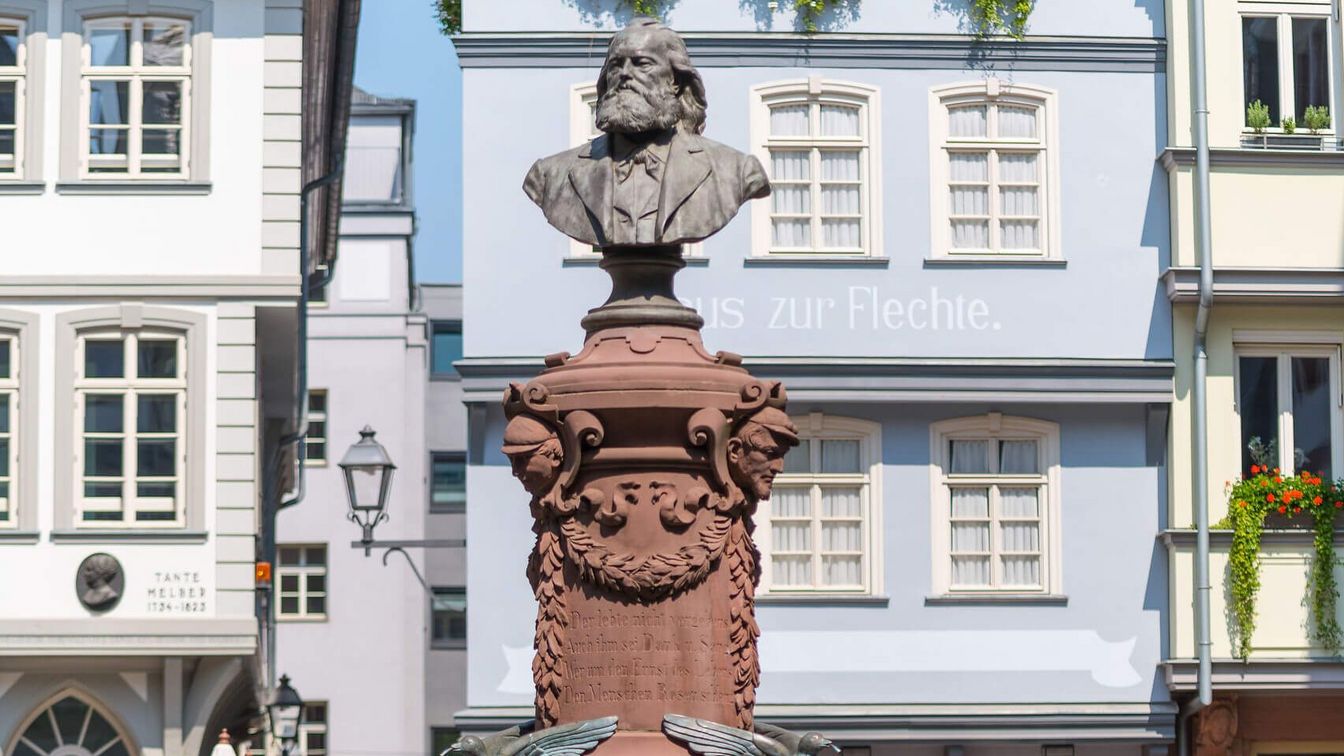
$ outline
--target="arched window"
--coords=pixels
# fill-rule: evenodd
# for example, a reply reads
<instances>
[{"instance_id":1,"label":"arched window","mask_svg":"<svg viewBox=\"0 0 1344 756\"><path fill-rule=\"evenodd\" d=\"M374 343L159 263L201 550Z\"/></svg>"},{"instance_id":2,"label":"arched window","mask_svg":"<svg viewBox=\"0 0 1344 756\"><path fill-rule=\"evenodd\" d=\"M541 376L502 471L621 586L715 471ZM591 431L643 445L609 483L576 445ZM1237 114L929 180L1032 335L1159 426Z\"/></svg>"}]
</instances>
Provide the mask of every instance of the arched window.
<instances>
[{"instance_id":1,"label":"arched window","mask_svg":"<svg viewBox=\"0 0 1344 756\"><path fill-rule=\"evenodd\" d=\"M68 692L56 697L38 709L19 729L17 738L6 753L16 756L135 756L138 752L115 719L76 693Z\"/></svg>"},{"instance_id":2,"label":"arched window","mask_svg":"<svg viewBox=\"0 0 1344 756\"><path fill-rule=\"evenodd\" d=\"M1060 594L1059 559L1059 431L1056 423L993 413L935 423L931 430L933 514L934 595Z\"/></svg>"},{"instance_id":3,"label":"arched window","mask_svg":"<svg viewBox=\"0 0 1344 756\"><path fill-rule=\"evenodd\" d=\"M932 89L931 93L932 176L933 258L1060 258L1056 229L1055 197L1058 193L1054 92L1022 84L1009 84L993 79Z\"/></svg>"},{"instance_id":4,"label":"arched window","mask_svg":"<svg viewBox=\"0 0 1344 756\"><path fill-rule=\"evenodd\" d=\"M878 91L872 86L814 78L766 84L753 89L752 144L771 178L772 196L766 201L753 204L753 254L760 256L881 256L878 209L880 205L877 136Z\"/></svg>"},{"instance_id":5,"label":"arched window","mask_svg":"<svg viewBox=\"0 0 1344 756\"><path fill-rule=\"evenodd\" d=\"M849 594L875 594L880 561L877 546L880 536L880 425L868 421L814 413L793 418L800 432L800 445L787 453L783 472L776 478L770 501L761 503L757 521L764 524L757 532L763 559L762 591L777 595L804 593Z\"/></svg>"}]
</instances>

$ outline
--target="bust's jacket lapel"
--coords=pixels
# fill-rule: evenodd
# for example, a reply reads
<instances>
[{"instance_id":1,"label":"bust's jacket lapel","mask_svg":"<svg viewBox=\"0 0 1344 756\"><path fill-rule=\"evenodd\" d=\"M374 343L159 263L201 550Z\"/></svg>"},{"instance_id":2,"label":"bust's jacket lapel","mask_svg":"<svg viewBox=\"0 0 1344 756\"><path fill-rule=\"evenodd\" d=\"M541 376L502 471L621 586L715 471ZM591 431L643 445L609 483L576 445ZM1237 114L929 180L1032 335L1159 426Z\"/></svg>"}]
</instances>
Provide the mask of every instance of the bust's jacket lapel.
<instances>
[{"instance_id":1,"label":"bust's jacket lapel","mask_svg":"<svg viewBox=\"0 0 1344 756\"><path fill-rule=\"evenodd\" d=\"M609 238L612 208L612 170L610 152L610 137L604 134L590 141L578 154L568 176L570 182L589 214L599 225L597 229L600 243Z\"/></svg>"},{"instance_id":2,"label":"bust's jacket lapel","mask_svg":"<svg viewBox=\"0 0 1344 756\"><path fill-rule=\"evenodd\" d=\"M712 174L712 165L698 136L684 134L678 131L672 141L662 187L662 193L657 224L660 239L664 236L677 211L704 182Z\"/></svg>"}]
</instances>

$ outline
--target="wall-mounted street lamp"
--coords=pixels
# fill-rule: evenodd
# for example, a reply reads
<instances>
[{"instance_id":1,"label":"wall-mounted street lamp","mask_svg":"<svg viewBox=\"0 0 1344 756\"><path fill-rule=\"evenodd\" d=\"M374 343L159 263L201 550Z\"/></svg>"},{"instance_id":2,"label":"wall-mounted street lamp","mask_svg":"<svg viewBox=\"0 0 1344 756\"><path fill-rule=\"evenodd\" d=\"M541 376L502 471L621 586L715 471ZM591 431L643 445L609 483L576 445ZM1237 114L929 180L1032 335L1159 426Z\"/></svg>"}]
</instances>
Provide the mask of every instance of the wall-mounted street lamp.
<instances>
[{"instance_id":1,"label":"wall-mounted street lamp","mask_svg":"<svg viewBox=\"0 0 1344 756\"><path fill-rule=\"evenodd\" d=\"M365 555L369 555L369 547L374 543L373 534L375 526L389 518L386 511L392 478L396 468L385 449L374 437L376 432L367 424L360 432L360 440L349 448L339 463L344 475L349 506L348 519L362 527L361 543L365 544Z\"/></svg>"},{"instance_id":2,"label":"wall-mounted street lamp","mask_svg":"<svg viewBox=\"0 0 1344 756\"><path fill-rule=\"evenodd\" d=\"M279 687L274 690L270 700L266 706L269 717L270 733L274 741L280 744L282 756L291 756L298 741L299 725L302 715L303 701L297 692L291 685L289 675L281 675Z\"/></svg>"},{"instance_id":3,"label":"wall-mounted street lamp","mask_svg":"<svg viewBox=\"0 0 1344 756\"><path fill-rule=\"evenodd\" d=\"M384 548L382 561L385 567L389 556L393 551L402 553L422 587L433 597L434 593L404 549L409 548L434 548L465 547L465 539L377 541L374 537L374 528L389 518L387 510L392 478L396 468L385 448L375 440L376 431L367 425L360 431L360 439L348 449L338 465L343 470L349 509L346 518L362 527L361 539L351 544L352 548L362 548L366 557L370 555L373 548Z\"/></svg>"}]
</instances>

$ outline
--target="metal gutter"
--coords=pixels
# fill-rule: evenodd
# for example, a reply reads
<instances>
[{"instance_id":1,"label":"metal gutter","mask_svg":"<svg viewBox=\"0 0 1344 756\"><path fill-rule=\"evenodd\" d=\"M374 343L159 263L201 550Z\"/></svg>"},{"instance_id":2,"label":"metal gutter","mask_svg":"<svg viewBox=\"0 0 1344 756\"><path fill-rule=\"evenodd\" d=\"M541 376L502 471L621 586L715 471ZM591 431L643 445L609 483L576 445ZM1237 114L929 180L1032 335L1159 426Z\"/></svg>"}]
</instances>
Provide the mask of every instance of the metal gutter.
<instances>
[{"instance_id":1,"label":"metal gutter","mask_svg":"<svg viewBox=\"0 0 1344 756\"><path fill-rule=\"evenodd\" d=\"M1210 550L1208 476L1207 334L1213 295L1211 225L1210 169L1204 0L1191 0L1190 21L1192 28L1192 59L1194 64L1193 103L1196 180L1196 244L1200 266L1198 307L1194 328L1194 373L1192 391L1194 422L1194 506L1196 523L1195 588L1195 618L1198 664L1197 694L1182 707L1177 733L1180 755L1187 756L1190 752L1189 719L1212 702L1212 682L1209 554Z\"/></svg>"}]
</instances>

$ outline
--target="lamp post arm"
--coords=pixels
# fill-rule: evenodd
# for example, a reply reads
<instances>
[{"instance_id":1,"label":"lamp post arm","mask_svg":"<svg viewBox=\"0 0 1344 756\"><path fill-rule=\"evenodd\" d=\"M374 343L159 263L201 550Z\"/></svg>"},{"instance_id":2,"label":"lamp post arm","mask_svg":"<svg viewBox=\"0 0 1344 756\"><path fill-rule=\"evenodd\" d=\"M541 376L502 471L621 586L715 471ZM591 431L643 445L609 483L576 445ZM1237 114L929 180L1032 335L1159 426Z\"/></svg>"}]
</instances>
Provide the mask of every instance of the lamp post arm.
<instances>
[{"instance_id":1,"label":"lamp post arm","mask_svg":"<svg viewBox=\"0 0 1344 756\"><path fill-rule=\"evenodd\" d=\"M382 558L383 565L387 567L388 558L393 552L401 553L405 558L417 580L430 598L434 598L434 593L431 587L427 583L405 549L399 546L392 546L384 551Z\"/></svg>"}]
</instances>

